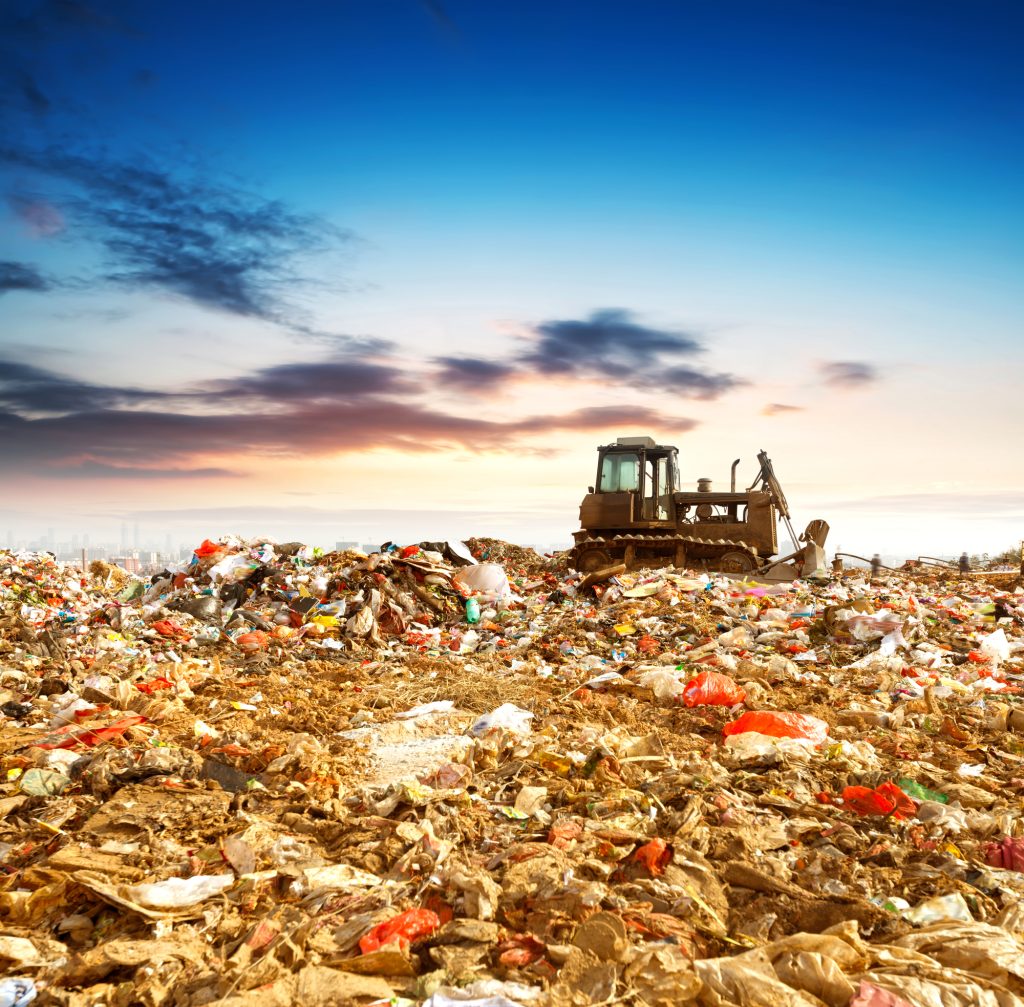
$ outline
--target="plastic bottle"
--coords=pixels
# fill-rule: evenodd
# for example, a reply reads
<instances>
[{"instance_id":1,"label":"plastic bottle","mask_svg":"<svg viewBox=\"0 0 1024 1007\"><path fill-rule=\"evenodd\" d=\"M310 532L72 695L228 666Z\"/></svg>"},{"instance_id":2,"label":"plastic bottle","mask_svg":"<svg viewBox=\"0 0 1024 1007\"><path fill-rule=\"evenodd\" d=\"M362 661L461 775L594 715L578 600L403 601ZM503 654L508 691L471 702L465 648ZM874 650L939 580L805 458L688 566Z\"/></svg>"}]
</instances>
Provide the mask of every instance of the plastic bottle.
<instances>
[{"instance_id":1,"label":"plastic bottle","mask_svg":"<svg viewBox=\"0 0 1024 1007\"><path fill-rule=\"evenodd\" d=\"M480 606L478 601L474 596L466 600L466 621L470 624L475 624L479 622L480 618Z\"/></svg>"}]
</instances>

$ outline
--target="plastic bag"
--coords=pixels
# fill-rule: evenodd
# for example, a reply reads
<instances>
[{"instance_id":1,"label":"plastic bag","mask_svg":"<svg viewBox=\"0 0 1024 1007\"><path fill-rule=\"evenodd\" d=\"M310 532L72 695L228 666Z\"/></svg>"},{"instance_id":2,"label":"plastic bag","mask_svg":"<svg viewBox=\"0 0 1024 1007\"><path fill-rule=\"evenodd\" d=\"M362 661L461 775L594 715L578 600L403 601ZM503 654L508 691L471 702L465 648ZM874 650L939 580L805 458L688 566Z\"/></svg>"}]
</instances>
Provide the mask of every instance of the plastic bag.
<instances>
[{"instance_id":1,"label":"plastic bag","mask_svg":"<svg viewBox=\"0 0 1024 1007\"><path fill-rule=\"evenodd\" d=\"M531 727L530 722L534 716L532 712L524 710L512 703L505 703L498 707L490 713L483 715L470 727L469 732L473 737L480 737L495 731L502 730L525 737L531 733Z\"/></svg>"},{"instance_id":2,"label":"plastic bag","mask_svg":"<svg viewBox=\"0 0 1024 1007\"><path fill-rule=\"evenodd\" d=\"M269 646L271 639L270 635L262 630L255 630L235 637L234 641L237 646L244 651L249 652L253 652L265 649Z\"/></svg>"},{"instance_id":3,"label":"plastic bag","mask_svg":"<svg viewBox=\"0 0 1024 1007\"><path fill-rule=\"evenodd\" d=\"M33 980L29 978L4 978L0 983L0 1007L25 1007L37 997L37 989Z\"/></svg>"},{"instance_id":4,"label":"plastic bag","mask_svg":"<svg viewBox=\"0 0 1024 1007\"><path fill-rule=\"evenodd\" d=\"M678 673L668 668L657 668L638 675L636 680L638 685L652 690L656 698L662 700L675 699L684 692L684 684L680 679Z\"/></svg>"},{"instance_id":5,"label":"plastic bag","mask_svg":"<svg viewBox=\"0 0 1024 1007\"><path fill-rule=\"evenodd\" d=\"M765 711L748 711L732 722L723 726L723 733L726 737L746 733L756 733L781 738L790 738L809 741L817 747L827 739L829 727L825 721L811 715L791 712Z\"/></svg>"},{"instance_id":6,"label":"plastic bag","mask_svg":"<svg viewBox=\"0 0 1024 1007\"><path fill-rule=\"evenodd\" d=\"M942 921L952 920L970 924L975 922L967 902L959 892L929 899L910 909L902 911L901 916L912 924L925 926Z\"/></svg>"},{"instance_id":7,"label":"plastic bag","mask_svg":"<svg viewBox=\"0 0 1024 1007\"><path fill-rule=\"evenodd\" d=\"M359 946L362 953L367 954L389 944L397 943L403 950L413 941L434 933L440 926L440 920L437 914L432 911L423 909L411 909L374 927L359 940Z\"/></svg>"},{"instance_id":8,"label":"plastic bag","mask_svg":"<svg viewBox=\"0 0 1024 1007\"><path fill-rule=\"evenodd\" d=\"M980 652L997 664L1008 659L1010 655L1010 645L1003 629L999 628L981 640Z\"/></svg>"},{"instance_id":9,"label":"plastic bag","mask_svg":"<svg viewBox=\"0 0 1024 1007\"><path fill-rule=\"evenodd\" d=\"M1018 837L1004 837L1001 841L986 843L983 849L986 863L991 866L1020 872L1024 872L1024 838Z\"/></svg>"},{"instance_id":10,"label":"plastic bag","mask_svg":"<svg viewBox=\"0 0 1024 1007\"><path fill-rule=\"evenodd\" d=\"M746 698L745 690L730 677L713 671L703 671L685 684L682 694L684 704L688 707L700 705L716 705L733 706L743 702Z\"/></svg>"},{"instance_id":11,"label":"plastic bag","mask_svg":"<svg viewBox=\"0 0 1024 1007\"><path fill-rule=\"evenodd\" d=\"M194 550L195 556L203 558L213 555L226 549L225 545L215 543L208 539L205 539L200 546Z\"/></svg>"},{"instance_id":12,"label":"plastic bag","mask_svg":"<svg viewBox=\"0 0 1024 1007\"><path fill-rule=\"evenodd\" d=\"M130 898L145 907L157 909L174 909L188 907L203 901L231 887L235 881L235 874L224 874L220 875L198 875L188 878L170 878L160 882L130 886L126 890Z\"/></svg>"},{"instance_id":13,"label":"plastic bag","mask_svg":"<svg viewBox=\"0 0 1024 1007\"><path fill-rule=\"evenodd\" d=\"M895 784L891 782L886 782L874 789L862 786L846 786L842 792L843 803L861 816L891 816L898 820L915 817L916 806L911 798Z\"/></svg>"},{"instance_id":14,"label":"plastic bag","mask_svg":"<svg viewBox=\"0 0 1024 1007\"><path fill-rule=\"evenodd\" d=\"M453 584L465 594L474 596L481 600L493 602L508 598L512 593L507 577L501 566L491 563L482 563L459 568L452 578Z\"/></svg>"},{"instance_id":15,"label":"plastic bag","mask_svg":"<svg viewBox=\"0 0 1024 1007\"><path fill-rule=\"evenodd\" d=\"M849 1007L914 1007L910 1002L894 993L867 981L862 980L853 998L849 1003Z\"/></svg>"}]
</instances>

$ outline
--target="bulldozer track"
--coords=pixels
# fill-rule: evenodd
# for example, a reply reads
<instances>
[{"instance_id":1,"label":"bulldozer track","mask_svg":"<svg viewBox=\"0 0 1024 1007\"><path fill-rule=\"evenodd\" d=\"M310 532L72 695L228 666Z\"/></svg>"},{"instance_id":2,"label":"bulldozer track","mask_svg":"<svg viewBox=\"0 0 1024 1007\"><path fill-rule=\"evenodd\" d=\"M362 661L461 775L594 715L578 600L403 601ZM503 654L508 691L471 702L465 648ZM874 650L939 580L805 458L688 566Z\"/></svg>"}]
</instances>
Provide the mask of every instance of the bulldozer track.
<instances>
[{"instance_id":1,"label":"bulldozer track","mask_svg":"<svg viewBox=\"0 0 1024 1007\"><path fill-rule=\"evenodd\" d=\"M753 569L759 565L761 560L753 547L741 540L679 535L620 534L612 536L597 536L589 537L575 546L571 552L574 561L585 551L594 548L616 549L632 546L636 548L652 548L661 550L666 556L679 545L684 546L687 556L696 559L715 559L731 552L743 553L749 557Z\"/></svg>"}]
</instances>

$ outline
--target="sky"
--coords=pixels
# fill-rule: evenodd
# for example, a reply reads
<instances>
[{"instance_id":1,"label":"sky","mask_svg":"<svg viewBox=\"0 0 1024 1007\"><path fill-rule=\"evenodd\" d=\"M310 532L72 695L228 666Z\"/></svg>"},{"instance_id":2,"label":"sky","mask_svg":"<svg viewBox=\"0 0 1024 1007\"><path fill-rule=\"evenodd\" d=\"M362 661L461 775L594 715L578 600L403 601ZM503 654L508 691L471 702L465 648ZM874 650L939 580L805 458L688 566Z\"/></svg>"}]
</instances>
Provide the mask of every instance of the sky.
<instances>
[{"instance_id":1,"label":"sky","mask_svg":"<svg viewBox=\"0 0 1024 1007\"><path fill-rule=\"evenodd\" d=\"M1024 535L1024 66L1019 57L1024 5L1013 2L580 0L315 0L156 4L111 0L5 0L0 15L0 533L110 536L130 521L147 537L189 539L234 532L324 543L494 535L522 542L568 543L601 444L641 433L678 446L684 487L705 476L724 488L734 458L747 485L762 447L772 456L798 526L818 516L831 522L830 548L901 555L1002 551Z\"/></svg>"}]
</instances>

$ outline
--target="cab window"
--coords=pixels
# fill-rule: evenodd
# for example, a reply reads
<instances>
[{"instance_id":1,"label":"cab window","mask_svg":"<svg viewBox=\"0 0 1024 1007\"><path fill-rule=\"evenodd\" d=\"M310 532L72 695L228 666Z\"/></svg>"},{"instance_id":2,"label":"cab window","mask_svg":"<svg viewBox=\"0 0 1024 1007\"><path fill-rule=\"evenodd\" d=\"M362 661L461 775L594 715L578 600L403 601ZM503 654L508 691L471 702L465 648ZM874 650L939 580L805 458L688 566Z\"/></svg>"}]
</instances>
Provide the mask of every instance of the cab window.
<instances>
[{"instance_id":1,"label":"cab window","mask_svg":"<svg viewBox=\"0 0 1024 1007\"><path fill-rule=\"evenodd\" d=\"M628 453L611 453L605 455L602 463L599 492L607 493L636 491L639 487L639 480L640 462L639 455Z\"/></svg>"}]
</instances>

